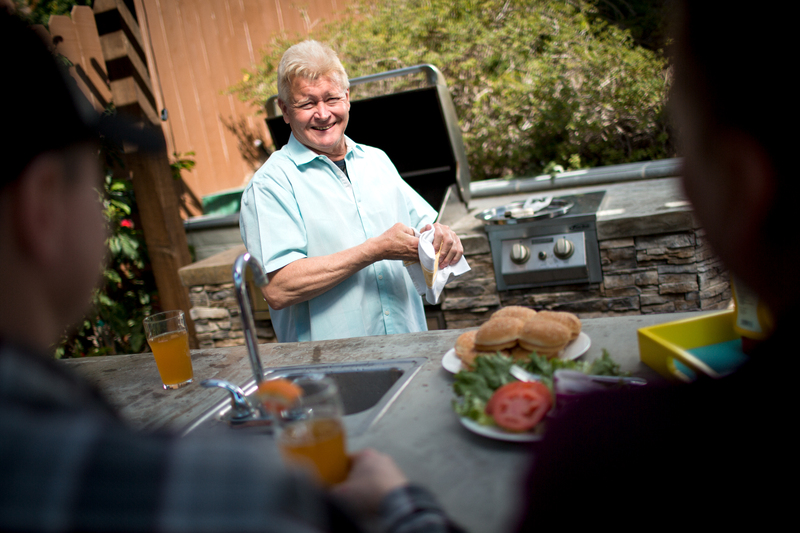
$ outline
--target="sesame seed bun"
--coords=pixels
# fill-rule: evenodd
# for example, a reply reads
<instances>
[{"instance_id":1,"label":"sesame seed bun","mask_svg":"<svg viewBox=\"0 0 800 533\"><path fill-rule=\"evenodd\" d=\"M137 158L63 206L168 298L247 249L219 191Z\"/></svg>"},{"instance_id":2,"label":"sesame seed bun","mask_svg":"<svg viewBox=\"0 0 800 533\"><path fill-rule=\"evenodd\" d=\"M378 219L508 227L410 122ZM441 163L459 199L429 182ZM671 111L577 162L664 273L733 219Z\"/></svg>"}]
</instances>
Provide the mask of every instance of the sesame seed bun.
<instances>
[{"instance_id":1,"label":"sesame seed bun","mask_svg":"<svg viewBox=\"0 0 800 533\"><path fill-rule=\"evenodd\" d=\"M460 335L457 339L455 345L455 350L456 354L465 366L471 369L478 354L475 348L475 343L474 341L477 330L471 330Z\"/></svg>"},{"instance_id":2,"label":"sesame seed bun","mask_svg":"<svg viewBox=\"0 0 800 533\"><path fill-rule=\"evenodd\" d=\"M570 340L577 338L581 331L582 325L580 319L575 315L568 312L546 311L542 311L537 314L537 318L552 320L562 324L570 330Z\"/></svg>"},{"instance_id":3,"label":"sesame seed bun","mask_svg":"<svg viewBox=\"0 0 800 533\"><path fill-rule=\"evenodd\" d=\"M492 319L482 325L477 331L475 339L476 350L480 352L492 352L500 350L513 348L517 343L520 331L524 323L521 319L506 317L502 317L497 319Z\"/></svg>"},{"instance_id":4,"label":"sesame seed bun","mask_svg":"<svg viewBox=\"0 0 800 533\"><path fill-rule=\"evenodd\" d=\"M519 341L520 346L527 350L535 351L539 354L549 358L555 357L566 345L570 339L570 330L556 321L541 319L538 313L536 317L525 322L520 332Z\"/></svg>"},{"instance_id":5,"label":"sesame seed bun","mask_svg":"<svg viewBox=\"0 0 800 533\"><path fill-rule=\"evenodd\" d=\"M531 355L532 351L524 348L518 344L516 347L511 350L510 355L513 359L518 360L527 359Z\"/></svg>"},{"instance_id":6,"label":"sesame seed bun","mask_svg":"<svg viewBox=\"0 0 800 533\"><path fill-rule=\"evenodd\" d=\"M536 316L536 311L527 307L519 306L507 306L495 311L491 317L493 319L506 317L515 318L525 321Z\"/></svg>"}]
</instances>

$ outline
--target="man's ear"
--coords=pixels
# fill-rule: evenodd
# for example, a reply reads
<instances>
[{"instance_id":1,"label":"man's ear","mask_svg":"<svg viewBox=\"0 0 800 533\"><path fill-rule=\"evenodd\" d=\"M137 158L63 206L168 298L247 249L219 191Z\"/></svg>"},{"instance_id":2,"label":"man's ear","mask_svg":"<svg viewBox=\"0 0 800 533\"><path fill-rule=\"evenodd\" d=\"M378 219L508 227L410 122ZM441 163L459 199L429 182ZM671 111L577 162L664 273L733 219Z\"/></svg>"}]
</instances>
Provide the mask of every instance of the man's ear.
<instances>
[{"instance_id":1,"label":"man's ear","mask_svg":"<svg viewBox=\"0 0 800 533\"><path fill-rule=\"evenodd\" d=\"M21 252L33 261L51 264L61 258L63 239L63 228L70 222L64 219L66 211L64 193L65 170L63 161L57 154L43 154L34 159L28 166L15 184L14 201L12 206L14 234Z\"/></svg>"},{"instance_id":2,"label":"man's ear","mask_svg":"<svg viewBox=\"0 0 800 533\"><path fill-rule=\"evenodd\" d=\"M283 118L285 123L288 124L290 123L288 113L288 106L284 103L282 99L278 98L277 101L280 110L281 110Z\"/></svg>"}]
</instances>

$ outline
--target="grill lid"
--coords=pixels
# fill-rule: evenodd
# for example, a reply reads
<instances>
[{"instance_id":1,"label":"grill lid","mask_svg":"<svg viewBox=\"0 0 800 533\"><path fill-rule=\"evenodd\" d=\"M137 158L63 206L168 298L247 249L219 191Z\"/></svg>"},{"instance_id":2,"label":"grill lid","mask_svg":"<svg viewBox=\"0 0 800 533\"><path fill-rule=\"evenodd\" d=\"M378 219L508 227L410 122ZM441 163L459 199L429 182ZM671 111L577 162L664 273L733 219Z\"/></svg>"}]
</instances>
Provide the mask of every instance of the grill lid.
<instances>
[{"instance_id":1,"label":"grill lid","mask_svg":"<svg viewBox=\"0 0 800 533\"><path fill-rule=\"evenodd\" d=\"M525 200L498 207L485 210L475 215L475 217L487 224L501 225L518 224L536 220L554 218L566 214L575 204L567 198L554 198L550 196L539 197L533 196Z\"/></svg>"}]
</instances>

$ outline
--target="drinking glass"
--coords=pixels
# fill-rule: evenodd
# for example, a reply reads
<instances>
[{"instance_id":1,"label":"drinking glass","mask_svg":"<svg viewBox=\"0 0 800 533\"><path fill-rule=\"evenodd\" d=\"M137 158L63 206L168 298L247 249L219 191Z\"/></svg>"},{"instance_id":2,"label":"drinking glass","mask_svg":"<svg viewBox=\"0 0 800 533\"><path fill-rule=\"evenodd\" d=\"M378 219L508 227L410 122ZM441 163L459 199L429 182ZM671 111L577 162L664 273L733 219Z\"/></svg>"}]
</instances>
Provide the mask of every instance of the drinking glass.
<instances>
[{"instance_id":1,"label":"drinking glass","mask_svg":"<svg viewBox=\"0 0 800 533\"><path fill-rule=\"evenodd\" d=\"M308 466L328 486L344 481L349 472L349 460L346 453L346 439L344 427L342 423L343 405L335 382L326 377L304 377L294 380L303 390L303 396L291 407L281 412L278 418L276 439L283 458L288 462Z\"/></svg>"},{"instance_id":2,"label":"drinking glass","mask_svg":"<svg viewBox=\"0 0 800 533\"><path fill-rule=\"evenodd\" d=\"M143 320L147 341L151 348L160 374L164 389L176 389L191 383L193 379L193 372L188 341L188 335L183 311L178 310L164 312L149 316Z\"/></svg>"}]
</instances>

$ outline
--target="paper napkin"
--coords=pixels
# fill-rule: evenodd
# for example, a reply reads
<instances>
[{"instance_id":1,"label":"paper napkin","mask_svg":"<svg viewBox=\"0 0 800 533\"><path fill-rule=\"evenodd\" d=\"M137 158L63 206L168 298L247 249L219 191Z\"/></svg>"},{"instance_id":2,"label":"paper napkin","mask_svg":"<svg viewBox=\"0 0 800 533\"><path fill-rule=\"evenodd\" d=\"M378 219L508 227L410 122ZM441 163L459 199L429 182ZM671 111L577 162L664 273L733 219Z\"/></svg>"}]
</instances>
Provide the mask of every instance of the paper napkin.
<instances>
[{"instance_id":1,"label":"paper napkin","mask_svg":"<svg viewBox=\"0 0 800 533\"><path fill-rule=\"evenodd\" d=\"M463 255L456 264L442 269L438 269L439 259L439 254L434 251L433 243L435 230L433 228L420 234L416 229L415 234L419 239L418 251L419 255L419 261L404 261L404 265L407 269L418 293L424 296L430 304L438 304L443 289L452 279L469 271L470 267Z\"/></svg>"}]
</instances>

